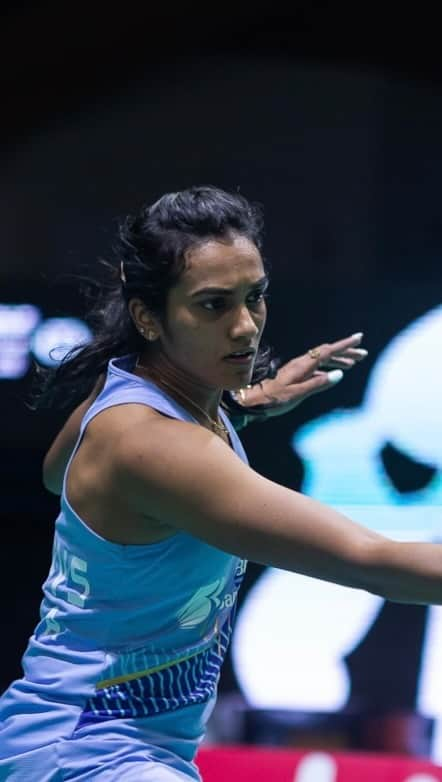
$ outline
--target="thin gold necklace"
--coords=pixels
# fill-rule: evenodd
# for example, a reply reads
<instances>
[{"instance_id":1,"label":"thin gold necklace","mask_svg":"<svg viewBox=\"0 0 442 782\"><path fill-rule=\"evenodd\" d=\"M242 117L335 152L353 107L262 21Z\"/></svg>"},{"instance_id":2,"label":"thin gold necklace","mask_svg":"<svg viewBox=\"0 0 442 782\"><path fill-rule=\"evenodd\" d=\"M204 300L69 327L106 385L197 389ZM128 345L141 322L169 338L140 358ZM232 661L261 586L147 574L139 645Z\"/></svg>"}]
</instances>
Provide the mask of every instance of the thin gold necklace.
<instances>
[{"instance_id":1,"label":"thin gold necklace","mask_svg":"<svg viewBox=\"0 0 442 782\"><path fill-rule=\"evenodd\" d=\"M201 413L209 422L214 432L219 435L223 434L229 437L229 431L224 424L211 418L208 413L183 392L164 380L163 378L158 378L160 383L174 392L189 403ZM150 372L151 370L146 367L137 360L134 368L140 368ZM155 381L155 377L151 378Z\"/></svg>"}]
</instances>

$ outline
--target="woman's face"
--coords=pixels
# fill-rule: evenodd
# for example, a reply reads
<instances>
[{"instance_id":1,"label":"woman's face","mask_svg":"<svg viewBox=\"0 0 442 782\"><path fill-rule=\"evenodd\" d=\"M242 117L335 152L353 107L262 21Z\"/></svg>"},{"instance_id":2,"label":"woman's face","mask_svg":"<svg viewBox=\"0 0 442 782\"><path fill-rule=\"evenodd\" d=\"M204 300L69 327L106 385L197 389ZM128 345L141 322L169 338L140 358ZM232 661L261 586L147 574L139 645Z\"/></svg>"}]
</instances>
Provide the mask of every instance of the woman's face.
<instances>
[{"instance_id":1,"label":"woman's face","mask_svg":"<svg viewBox=\"0 0 442 782\"><path fill-rule=\"evenodd\" d=\"M257 350L266 320L266 307L264 295L268 282L259 250L251 241L243 236L237 235L225 240L210 240L189 250L186 256L186 265L177 283L169 293L164 321L160 330L160 340L162 352L173 365L197 381L211 388L236 389L250 382Z\"/></svg>"}]
</instances>

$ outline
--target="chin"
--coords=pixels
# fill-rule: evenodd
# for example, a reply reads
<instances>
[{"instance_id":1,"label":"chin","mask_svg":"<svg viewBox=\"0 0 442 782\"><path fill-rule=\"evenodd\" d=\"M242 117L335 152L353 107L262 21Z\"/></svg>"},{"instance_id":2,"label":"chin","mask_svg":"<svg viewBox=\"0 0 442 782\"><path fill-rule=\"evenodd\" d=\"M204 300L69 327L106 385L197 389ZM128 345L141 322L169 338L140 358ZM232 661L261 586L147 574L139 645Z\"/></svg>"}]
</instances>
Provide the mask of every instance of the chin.
<instances>
[{"instance_id":1,"label":"chin","mask_svg":"<svg viewBox=\"0 0 442 782\"><path fill-rule=\"evenodd\" d=\"M235 391L246 386L251 383L252 378L253 374L253 370L247 369L248 370L239 371L235 372L235 375L225 379L222 387L228 391Z\"/></svg>"}]
</instances>

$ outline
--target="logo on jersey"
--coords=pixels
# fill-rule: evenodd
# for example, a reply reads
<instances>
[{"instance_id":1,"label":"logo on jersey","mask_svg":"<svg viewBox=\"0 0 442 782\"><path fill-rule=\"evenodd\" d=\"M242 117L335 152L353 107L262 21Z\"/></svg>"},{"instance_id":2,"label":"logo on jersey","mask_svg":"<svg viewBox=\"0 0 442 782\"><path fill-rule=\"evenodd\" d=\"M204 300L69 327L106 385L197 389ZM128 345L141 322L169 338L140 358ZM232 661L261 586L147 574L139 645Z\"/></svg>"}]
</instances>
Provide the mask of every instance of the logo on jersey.
<instances>
[{"instance_id":1,"label":"logo on jersey","mask_svg":"<svg viewBox=\"0 0 442 782\"><path fill-rule=\"evenodd\" d=\"M226 578L222 578L200 588L177 614L179 625L182 629L191 629L202 623L209 615L213 607L217 608L222 604L219 596L224 588L226 582Z\"/></svg>"}]
</instances>

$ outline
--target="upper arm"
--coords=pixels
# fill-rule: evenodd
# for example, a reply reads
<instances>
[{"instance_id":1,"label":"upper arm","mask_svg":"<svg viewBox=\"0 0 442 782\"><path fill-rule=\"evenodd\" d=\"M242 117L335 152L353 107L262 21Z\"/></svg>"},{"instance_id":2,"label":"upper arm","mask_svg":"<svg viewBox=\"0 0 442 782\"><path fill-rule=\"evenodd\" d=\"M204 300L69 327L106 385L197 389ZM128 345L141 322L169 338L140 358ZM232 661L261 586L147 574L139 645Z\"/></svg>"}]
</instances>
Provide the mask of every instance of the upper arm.
<instances>
[{"instance_id":1,"label":"upper arm","mask_svg":"<svg viewBox=\"0 0 442 782\"><path fill-rule=\"evenodd\" d=\"M165 420L151 423L148 439L141 430L126 439L119 454L119 484L141 511L204 540L215 547L256 562L352 585L358 585L357 579L362 577L359 569L370 546L384 539L347 519L332 509L265 478L248 466L219 438L204 429L182 422Z\"/></svg>"},{"instance_id":2,"label":"upper arm","mask_svg":"<svg viewBox=\"0 0 442 782\"><path fill-rule=\"evenodd\" d=\"M47 490L55 494L61 494L63 482L64 473L80 432L80 428L83 417L100 392L104 384L104 377L102 374L98 380L91 393L70 415L60 431L55 438L44 458L43 463L42 476L44 485Z\"/></svg>"}]
</instances>

